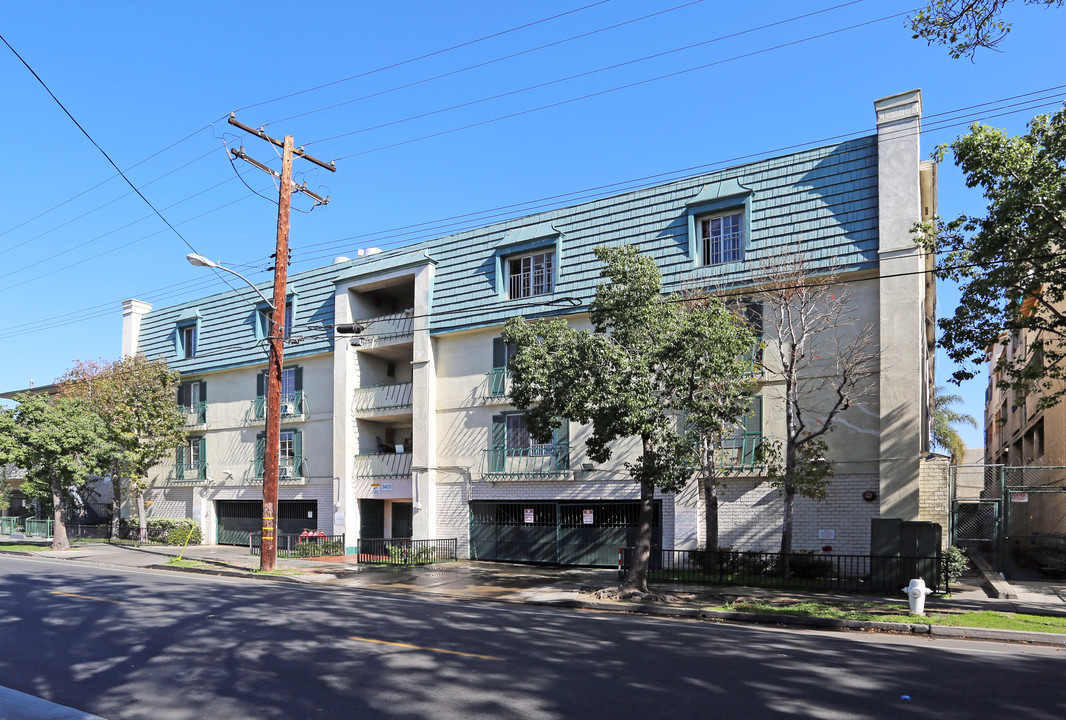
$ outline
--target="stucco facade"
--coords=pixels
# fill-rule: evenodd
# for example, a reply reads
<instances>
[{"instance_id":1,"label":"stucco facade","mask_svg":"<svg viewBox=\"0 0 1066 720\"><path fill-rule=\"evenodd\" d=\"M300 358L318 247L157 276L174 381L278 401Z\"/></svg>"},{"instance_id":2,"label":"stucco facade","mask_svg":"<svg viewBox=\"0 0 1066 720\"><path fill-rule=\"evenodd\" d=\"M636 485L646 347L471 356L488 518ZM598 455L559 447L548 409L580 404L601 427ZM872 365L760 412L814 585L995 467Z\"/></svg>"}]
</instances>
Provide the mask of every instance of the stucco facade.
<instances>
[{"instance_id":1,"label":"stucco facade","mask_svg":"<svg viewBox=\"0 0 1066 720\"><path fill-rule=\"evenodd\" d=\"M873 325L880 361L873 394L843 414L828 440L837 471L826 502L798 502L794 546L799 550L866 551L871 517L920 518L919 459L928 448L933 285L923 271L930 263L909 235L914 223L935 214L935 168L919 160L920 92L914 91L877 101L878 135L785 155L475 229L386 252L370 252L289 277L292 330L284 351L300 396L281 428L291 434L287 460L294 468L278 495L328 534L344 534L349 548L371 537L458 538L461 553L483 558L511 544L556 537L623 538L639 492L622 465L639 454L635 441L617 442L611 462L593 464L583 451L588 429L570 422L545 446L530 441L506 394L505 352L497 337L509 317L565 317L572 327L589 328L588 309L601 269L592 252L599 245L631 244L656 261L668 291L697 287L750 288L764 265L788 251L802 254L815 272L833 268L854 296L854 325ZM186 463L198 462L196 474L160 466L153 474L149 512L157 516L197 518L207 538L232 541L234 502L262 499L256 462L262 425L257 378L266 361L257 296L247 288L157 310L135 300L124 303L123 350L167 359L190 384L204 383L183 398L206 406L203 416L190 408L190 429L203 443L186 449ZM779 540L780 499L756 466L728 472L720 500L720 542L739 548L772 550ZM658 495L657 541L665 548L696 548L706 541L700 495L692 484L680 493ZM745 431L757 441L784 436L782 389L769 373L759 379L760 414ZM352 323L361 326L356 334L336 335L332 327ZM824 370L832 373L834 358L825 357Z\"/></svg>"}]
</instances>

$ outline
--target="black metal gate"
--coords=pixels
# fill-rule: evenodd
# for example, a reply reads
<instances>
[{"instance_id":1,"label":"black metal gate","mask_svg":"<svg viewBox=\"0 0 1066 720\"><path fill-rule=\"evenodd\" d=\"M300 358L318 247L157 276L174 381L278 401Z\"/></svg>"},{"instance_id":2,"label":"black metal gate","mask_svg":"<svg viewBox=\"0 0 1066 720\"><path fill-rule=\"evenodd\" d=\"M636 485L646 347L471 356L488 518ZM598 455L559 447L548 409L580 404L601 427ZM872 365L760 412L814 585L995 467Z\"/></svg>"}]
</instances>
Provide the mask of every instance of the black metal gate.
<instances>
[{"instance_id":1,"label":"black metal gate","mask_svg":"<svg viewBox=\"0 0 1066 720\"><path fill-rule=\"evenodd\" d=\"M640 502L571 501L561 502L530 501L526 502L482 502L470 502L470 551L472 559L485 560L580 565L613 566L618 563L618 549L634 545L638 526ZM661 547L661 502L655 501L652 546Z\"/></svg>"},{"instance_id":2,"label":"black metal gate","mask_svg":"<svg viewBox=\"0 0 1066 720\"><path fill-rule=\"evenodd\" d=\"M216 535L216 544L247 545L249 541L249 534L260 534L262 525L262 501L217 500L218 521ZM278 504L277 528L279 534L299 534L304 529L317 529L317 500L281 500Z\"/></svg>"}]
</instances>

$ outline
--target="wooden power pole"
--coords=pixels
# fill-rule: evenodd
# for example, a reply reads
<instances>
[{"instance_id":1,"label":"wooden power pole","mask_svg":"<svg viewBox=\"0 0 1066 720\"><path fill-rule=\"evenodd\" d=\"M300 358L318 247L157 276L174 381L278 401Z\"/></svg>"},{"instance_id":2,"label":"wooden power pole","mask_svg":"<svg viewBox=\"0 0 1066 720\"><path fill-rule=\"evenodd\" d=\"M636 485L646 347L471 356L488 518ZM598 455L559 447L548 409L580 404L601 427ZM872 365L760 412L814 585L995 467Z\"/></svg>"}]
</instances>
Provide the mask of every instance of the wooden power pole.
<instances>
[{"instance_id":1,"label":"wooden power pole","mask_svg":"<svg viewBox=\"0 0 1066 720\"><path fill-rule=\"evenodd\" d=\"M229 119L230 124L282 148L282 170L280 175L268 167L245 155L243 148L231 151L235 157L246 161L280 180L276 241L273 296L268 336L269 352L266 394L266 438L264 452L261 551L260 570L265 572L274 571L277 555L278 473L280 458L281 394L287 299L286 292L291 195L294 186L292 180L292 166L294 154L312 162L332 172L336 169L333 163L325 163L293 147L293 138L290 134L281 141L268 136L262 128L255 129L238 122L232 113ZM297 190L311 197L321 204L328 204L329 198L323 198L308 190L305 186L296 186Z\"/></svg>"}]
</instances>

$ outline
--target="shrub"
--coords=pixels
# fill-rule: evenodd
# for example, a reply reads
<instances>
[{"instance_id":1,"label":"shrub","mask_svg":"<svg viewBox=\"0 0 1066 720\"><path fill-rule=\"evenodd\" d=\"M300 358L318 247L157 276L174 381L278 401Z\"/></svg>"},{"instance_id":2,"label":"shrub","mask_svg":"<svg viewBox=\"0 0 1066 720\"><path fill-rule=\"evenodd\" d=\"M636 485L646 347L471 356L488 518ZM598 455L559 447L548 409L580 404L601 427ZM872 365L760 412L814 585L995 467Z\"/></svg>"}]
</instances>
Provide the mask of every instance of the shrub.
<instances>
[{"instance_id":1,"label":"shrub","mask_svg":"<svg viewBox=\"0 0 1066 720\"><path fill-rule=\"evenodd\" d=\"M162 518L152 518L147 520L146 527L147 540L151 542L158 542L173 545L184 545L188 536L188 544L201 544L203 540L201 528L195 521L189 518L174 519ZM137 539L139 532L138 518L128 517L120 519L120 539ZM192 532L190 537L190 528Z\"/></svg>"},{"instance_id":2,"label":"shrub","mask_svg":"<svg viewBox=\"0 0 1066 720\"><path fill-rule=\"evenodd\" d=\"M789 568L792 576L800 578L823 578L832 577L834 573L833 562L811 552L792 554L789 560Z\"/></svg>"},{"instance_id":3,"label":"shrub","mask_svg":"<svg viewBox=\"0 0 1066 720\"><path fill-rule=\"evenodd\" d=\"M969 562L968 558L963 550L956 546L952 546L948 548L943 557L944 569L948 582L952 583L958 580L969 568Z\"/></svg>"}]
</instances>

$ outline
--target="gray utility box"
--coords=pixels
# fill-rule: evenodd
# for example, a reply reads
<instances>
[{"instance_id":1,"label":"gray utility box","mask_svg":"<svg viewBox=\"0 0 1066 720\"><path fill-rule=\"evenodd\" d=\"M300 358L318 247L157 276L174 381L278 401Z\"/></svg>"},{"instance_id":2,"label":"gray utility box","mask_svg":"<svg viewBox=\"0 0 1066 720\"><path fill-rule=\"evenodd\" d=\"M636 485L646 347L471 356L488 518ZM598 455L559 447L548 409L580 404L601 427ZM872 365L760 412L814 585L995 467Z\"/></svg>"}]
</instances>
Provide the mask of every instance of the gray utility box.
<instances>
[{"instance_id":1,"label":"gray utility box","mask_svg":"<svg viewBox=\"0 0 1066 720\"><path fill-rule=\"evenodd\" d=\"M871 520L871 585L874 590L892 592L906 586L912 578L923 578L930 589L939 590L941 586L941 567L942 527L935 522L905 521L898 518L879 518Z\"/></svg>"}]
</instances>

